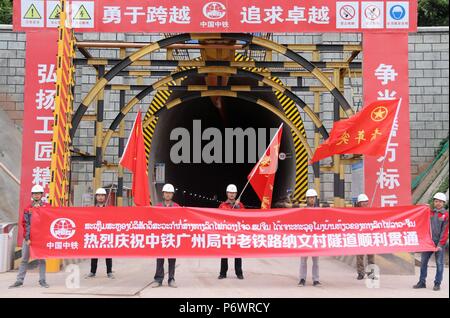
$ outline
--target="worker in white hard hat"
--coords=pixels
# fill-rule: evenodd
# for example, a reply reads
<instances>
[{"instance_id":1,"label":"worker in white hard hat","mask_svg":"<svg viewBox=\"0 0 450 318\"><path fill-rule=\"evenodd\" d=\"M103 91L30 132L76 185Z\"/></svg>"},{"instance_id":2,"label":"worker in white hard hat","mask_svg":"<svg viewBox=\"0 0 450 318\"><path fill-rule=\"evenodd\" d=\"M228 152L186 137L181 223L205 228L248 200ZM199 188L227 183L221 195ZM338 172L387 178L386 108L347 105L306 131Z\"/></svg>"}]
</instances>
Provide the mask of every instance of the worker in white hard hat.
<instances>
[{"instance_id":1,"label":"worker in white hard hat","mask_svg":"<svg viewBox=\"0 0 450 318\"><path fill-rule=\"evenodd\" d=\"M173 201L174 193L175 193L175 189L173 185L168 183L163 186L162 191L163 198L162 202L159 203L155 206L162 207L181 207L177 203ZM154 288L161 287L164 279L164 258L158 258L156 262L156 274L155 272L154 280L151 285L153 289ZM177 286L174 278L175 274L176 258L168 258L168 286L173 288L177 288Z\"/></svg>"},{"instance_id":2,"label":"worker in white hard hat","mask_svg":"<svg viewBox=\"0 0 450 318\"><path fill-rule=\"evenodd\" d=\"M357 269L357 275L358 273L357 279L360 280L364 279L366 274L364 263L364 255L357 255L356 257ZM363 193L359 194L357 198L356 207L367 208L369 207L369 199L367 195ZM374 257L375 259L374 255L370 254L372 255L367 255L368 264L369 266L375 264ZM374 278L374 274L372 269L372 271L368 272L368 277L370 278Z\"/></svg>"},{"instance_id":3,"label":"worker in white hard hat","mask_svg":"<svg viewBox=\"0 0 450 318\"><path fill-rule=\"evenodd\" d=\"M306 193L306 200L307 208L314 208L319 206L318 195L315 189L308 189ZM307 263L308 257L301 257L300 262L300 280L298 284L299 287L303 287L306 283L307 273ZM321 286L319 278L319 257L312 257L313 264L312 268L313 286L317 287Z\"/></svg>"},{"instance_id":4,"label":"worker in white hard hat","mask_svg":"<svg viewBox=\"0 0 450 318\"><path fill-rule=\"evenodd\" d=\"M416 289L422 288L426 288L426 280L429 260L433 253L435 254L436 264L436 272L433 290L439 292L441 283L443 279L445 246L446 246L449 233L449 214L445 207L447 200L445 193L438 192L433 197L433 209L431 212L431 217L430 221L432 237L433 241L437 247L437 251L433 252L433 251L422 252L421 257L421 262L420 277L419 282L412 287Z\"/></svg>"},{"instance_id":5,"label":"worker in white hard hat","mask_svg":"<svg viewBox=\"0 0 450 318\"><path fill-rule=\"evenodd\" d=\"M238 189L237 191L237 186L233 184L229 184L226 189L227 200L221 203L219 206L220 209L245 209L245 206L238 200L236 200ZM220 273L217 279L223 279L227 277L228 265L228 258L221 258L221 264ZM242 267L242 258L235 258L235 273L238 279L244 279Z\"/></svg>"},{"instance_id":6,"label":"worker in white hard hat","mask_svg":"<svg viewBox=\"0 0 450 318\"><path fill-rule=\"evenodd\" d=\"M32 202L24 209L22 217L23 234L22 255L22 259L19 267L19 271L17 277L16 282L8 288L15 288L23 286L24 279L26 275L30 256L31 235L31 230L32 208L44 207L48 206L43 200L44 192L44 188L40 185L34 185L31 190L31 196ZM39 285L44 288L48 288L49 286L46 281L46 260L44 259L37 260L39 269Z\"/></svg>"},{"instance_id":7,"label":"worker in white hard hat","mask_svg":"<svg viewBox=\"0 0 450 318\"><path fill-rule=\"evenodd\" d=\"M103 208L106 207L107 191L103 188L98 188L95 193L95 207L99 208ZM95 278L98 264L98 260L97 258L93 258L92 260L91 258L91 264L90 273L85 277L88 278ZM112 260L111 258L107 258L105 259L107 272L107 277L111 279L115 279L115 277L112 270Z\"/></svg>"}]
</instances>

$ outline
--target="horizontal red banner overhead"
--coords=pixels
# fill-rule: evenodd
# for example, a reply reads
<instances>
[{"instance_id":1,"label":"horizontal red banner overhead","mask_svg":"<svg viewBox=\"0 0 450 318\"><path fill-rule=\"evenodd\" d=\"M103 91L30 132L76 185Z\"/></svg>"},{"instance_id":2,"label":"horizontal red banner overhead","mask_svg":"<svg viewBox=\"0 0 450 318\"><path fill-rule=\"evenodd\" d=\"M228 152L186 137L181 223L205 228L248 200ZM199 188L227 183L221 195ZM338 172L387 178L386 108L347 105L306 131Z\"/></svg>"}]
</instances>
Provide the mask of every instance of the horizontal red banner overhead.
<instances>
[{"instance_id":1,"label":"horizontal red banner overhead","mask_svg":"<svg viewBox=\"0 0 450 318\"><path fill-rule=\"evenodd\" d=\"M403 206L386 208L310 208L259 210L227 210L203 208L166 208L162 207L102 208L33 208L33 222L31 232L31 245L32 257L39 258L137 257L270 257L307 255L312 256L337 255L372 254L403 252L435 251L435 246L430 237L430 209L426 206Z\"/></svg>"},{"instance_id":2,"label":"horizontal red banner overhead","mask_svg":"<svg viewBox=\"0 0 450 318\"><path fill-rule=\"evenodd\" d=\"M219 0L215 1L207 0L98 0L94 1L68 1L72 26L79 32L143 32L147 33L174 32L250 32L357 32L392 31L415 32L417 28L417 1L346 1L312 0L299 1L291 0ZM59 1L41 0L14 0L14 30L21 31L33 29L53 28L59 25Z\"/></svg>"}]
</instances>

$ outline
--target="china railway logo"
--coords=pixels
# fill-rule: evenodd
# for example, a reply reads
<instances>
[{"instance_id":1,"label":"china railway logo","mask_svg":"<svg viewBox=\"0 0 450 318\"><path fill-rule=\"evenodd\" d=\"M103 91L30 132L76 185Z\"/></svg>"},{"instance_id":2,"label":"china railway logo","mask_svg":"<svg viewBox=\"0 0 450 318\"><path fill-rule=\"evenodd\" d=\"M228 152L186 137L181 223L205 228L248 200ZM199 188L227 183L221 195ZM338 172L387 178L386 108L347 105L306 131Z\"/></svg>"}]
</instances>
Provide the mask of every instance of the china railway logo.
<instances>
[{"instance_id":1,"label":"china railway logo","mask_svg":"<svg viewBox=\"0 0 450 318\"><path fill-rule=\"evenodd\" d=\"M203 13L206 18L213 20L217 20L223 18L226 14L226 9L225 5L220 2L210 2L206 4L205 4L203 8Z\"/></svg>"},{"instance_id":2,"label":"china railway logo","mask_svg":"<svg viewBox=\"0 0 450 318\"><path fill-rule=\"evenodd\" d=\"M50 227L50 231L53 237L57 239L66 240L72 238L75 233L75 228L76 226L74 221L70 219L66 218L59 218L57 219L56 219L52 222Z\"/></svg>"}]
</instances>

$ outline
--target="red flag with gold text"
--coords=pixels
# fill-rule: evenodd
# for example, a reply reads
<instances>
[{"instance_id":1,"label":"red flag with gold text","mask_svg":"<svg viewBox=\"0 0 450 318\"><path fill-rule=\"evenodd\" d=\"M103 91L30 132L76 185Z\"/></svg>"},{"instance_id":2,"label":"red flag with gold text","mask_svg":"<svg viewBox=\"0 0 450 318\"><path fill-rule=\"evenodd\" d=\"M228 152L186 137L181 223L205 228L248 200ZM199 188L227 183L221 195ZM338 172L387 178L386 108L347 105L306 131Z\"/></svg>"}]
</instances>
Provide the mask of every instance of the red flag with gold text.
<instances>
[{"instance_id":1,"label":"red flag with gold text","mask_svg":"<svg viewBox=\"0 0 450 318\"><path fill-rule=\"evenodd\" d=\"M310 162L315 162L336 154L362 154L372 156L382 156L384 155L399 104L399 99L385 101L377 101L365 107L359 112L350 118L338 121L334 125L330 133L330 137L317 148Z\"/></svg>"}]
</instances>

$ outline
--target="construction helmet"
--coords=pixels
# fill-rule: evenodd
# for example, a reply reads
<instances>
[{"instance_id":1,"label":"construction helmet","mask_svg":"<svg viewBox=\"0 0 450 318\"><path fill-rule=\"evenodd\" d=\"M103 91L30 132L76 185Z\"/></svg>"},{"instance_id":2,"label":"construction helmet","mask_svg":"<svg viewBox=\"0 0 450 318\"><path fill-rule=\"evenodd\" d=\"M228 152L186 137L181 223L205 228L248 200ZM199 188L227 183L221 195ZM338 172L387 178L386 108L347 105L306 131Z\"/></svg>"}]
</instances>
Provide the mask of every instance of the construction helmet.
<instances>
[{"instance_id":1,"label":"construction helmet","mask_svg":"<svg viewBox=\"0 0 450 318\"><path fill-rule=\"evenodd\" d=\"M360 202L364 202L369 201L369 199L367 195L363 193L363 194L358 195L357 200L358 204Z\"/></svg>"},{"instance_id":2,"label":"construction helmet","mask_svg":"<svg viewBox=\"0 0 450 318\"><path fill-rule=\"evenodd\" d=\"M162 189L162 192L167 192L174 193L175 191L174 186L171 184L165 184Z\"/></svg>"},{"instance_id":3,"label":"construction helmet","mask_svg":"<svg viewBox=\"0 0 450 318\"><path fill-rule=\"evenodd\" d=\"M40 185L34 185L31 190L31 193L44 193L44 188Z\"/></svg>"},{"instance_id":4,"label":"construction helmet","mask_svg":"<svg viewBox=\"0 0 450 318\"><path fill-rule=\"evenodd\" d=\"M440 201L446 202L447 200L446 195L444 194L445 193L440 192L436 193L433 197L433 199L442 200Z\"/></svg>"},{"instance_id":5,"label":"construction helmet","mask_svg":"<svg viewBox=\"0 0 450 318\"><path fill-rule=\"evenodd\" d=\"M306 197L317 197L318 195L316 191L317 190L312 189L308 189L306 192Z\"/></svg>"},{"instance_id":6,"label":"construction helmet","mask_svg":"<svg viewBox=\"0 0 450 318\"><path fill-rule=\"evenodd\" d=\"M95 194L98 195L105 195L107 194L105 189L103 188L99 188L97 189Z\"/></svg>"},{"instance_id":7,"label":"construction helmet","mask_svg":"<svg viewBox=\"0 0 450 318\"><path fill-rule=\"evenodd\" d=\"M226 189L226 192L235 193L239 192L238 191L236 185L232 184L229 184Z\"/></svg>"}]
</instances>

